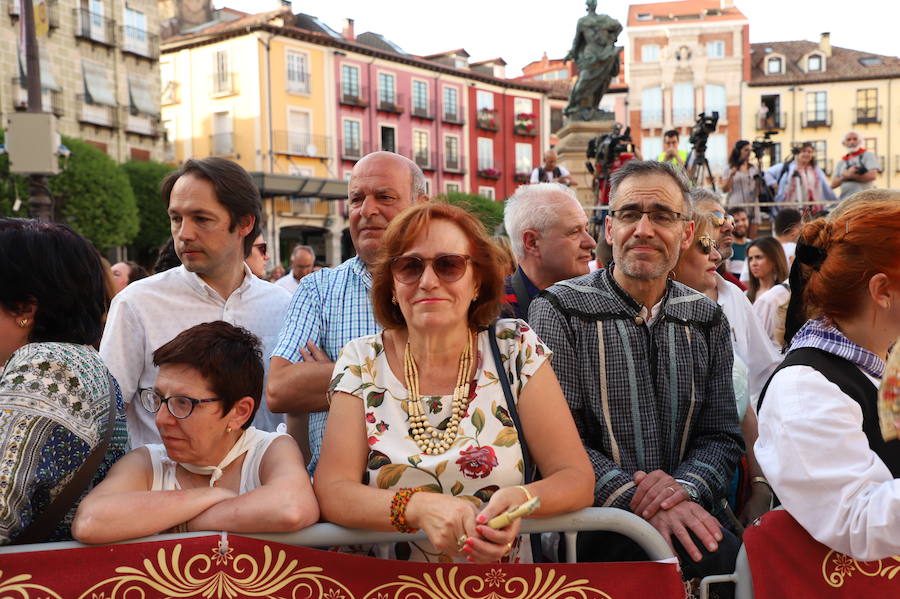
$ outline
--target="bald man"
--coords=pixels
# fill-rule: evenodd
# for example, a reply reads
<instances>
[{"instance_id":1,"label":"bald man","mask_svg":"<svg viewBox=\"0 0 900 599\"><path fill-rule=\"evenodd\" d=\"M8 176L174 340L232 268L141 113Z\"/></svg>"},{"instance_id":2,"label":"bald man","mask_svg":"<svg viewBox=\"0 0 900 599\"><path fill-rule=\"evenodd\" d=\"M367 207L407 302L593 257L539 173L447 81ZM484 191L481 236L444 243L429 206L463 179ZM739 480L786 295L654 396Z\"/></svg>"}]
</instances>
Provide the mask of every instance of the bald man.
<instances>
[{"instance_id":1,"label":"bald man","mask_svg":"<svg viewBox=\"0 0 900 599\"><path fill-rule=\"evenodd\" d=\"M569 171L564 167L557 165L558 157L555 151L549 150L544 154L543 161L543 166L534 169L531 175L530 183L554 182L569 186L573 184Z\"/></svg>"},{"instance_id":2,"label":"bald man","mask_svg":"<svg viewBox=\"0 0 900 599\"><path fill-rule=\"evenodd\" d=\"M289 306L276 348L272 354L267 394L270 410L288 413L288 427L307 455L310 473L315 472L328 410L326 392L331 380L333 364L343 346L352 339L379 332L380 328L375 321L369 297L372 281L370 270L374 265L384 232L391 220L415 202L427 200L424 175L419 167L408 158L389 152L376 152L363 157L354 167L349 182L349 207L350 235L357 254L336 268L320 270L303 278ZM308 434L304 435L305 420L308 415ZM304 442L308 436L308 449Z\"/></svg>"}]
</instances>

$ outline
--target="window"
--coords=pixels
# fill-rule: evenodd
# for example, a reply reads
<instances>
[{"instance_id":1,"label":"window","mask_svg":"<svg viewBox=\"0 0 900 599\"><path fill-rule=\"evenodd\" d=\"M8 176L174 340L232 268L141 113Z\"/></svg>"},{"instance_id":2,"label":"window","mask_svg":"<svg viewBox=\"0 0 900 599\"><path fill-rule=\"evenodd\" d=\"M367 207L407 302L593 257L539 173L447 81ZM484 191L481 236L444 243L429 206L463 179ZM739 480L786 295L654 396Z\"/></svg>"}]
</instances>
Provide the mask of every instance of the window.
<instances>
[{"instance_id":1,"label":"window","mask_svg":"<svg viewBox=\"0 0 900 599\"><path fill-rule=\"evenodd\" d=\"M807 126L821 126L826 125L828 120L827 101L827 91L817 91L815 92L807 92L806 97L806 122Z\"/></svg>"},{"instance_id":2,"label":"window","mask_svg":"<svg viewBox=\"0 0 900 599\"><path fill-rule=\"evenodd\" d=\"M362 156L361 143L361 126L359 121L346 119L343 123L343 141L344 147L343 156L351 158L358 158Z\"/></svg>"},{"instance_id":3,"label":"window","mask_svg":"<svg viewBox=\"0 0 900 599\"><path fill-rule=\"evenodd\" d=\"M707 84L705 88L705 112L707 116L712 116L712 112L718 112L720 116L720 120L723 120L727 117L726 112L726 95L725 86L714 84Z\"/></svg>"},{"instance_id":4,"label":"window","mask_svg":"<svg viewBox=\"0 0 900 599\"><path fill-rule=\"evenodd\" d=\"M342 96L346 99L355 100L360 98L359 70L357 67L349 65L342 65L342 78L341 82L342 86Z\"/></svg>"},{"instance_id":5,"label":"window","mask_svg":"<svg viewBox=\"0 0 900 599\"><path fill-rule=\"evenodd\" d=\"M309 155L314 155L319 148L312 147L311 132L311 117L309 112L303 110L293 109L289 109L288 116L288 152L292 154Z\"/></svg>"},{"instance_id":6,"label":"window","mask_svg":"<svg viewBox=\"0 0 900 599\"><path fill-rule=\"evenodd\" d=\"M662 105L662 92L659 86L644 88L641 93L641 126L645 128L652 127L661 127L663 122Z\"/></svg>"},{"instance_id":7,"label":"window","mask_svg":"<svg viewBox=\"0 0 900 599\"><path fill-rule=\"evenodd\" d=\"M145 77L129 74L128 78L130 109L131 113L135 115L159 115L160 111L156 96L151 92L150 81Z\"/></svg>"},{"instance_id":8,"label":"window","mask_svg":"<svg viewBox=\"0 0 900 599\"><path fill-rule=\"evenodd\" d=\"M525 98L514 98L514 111L516 115L523 114L530 114L532 111L532 100Z\"/></svg>"},{"instance_id":9,"label":"window","mask_svg":"<svg viewBox=\"0 0 900 599\"><path fill-rule=\"evenodd\" d=\"M382 126L380 129L380 134L381 150L392 152L396 152L396 131L394 127Z\"/></svg>"},{"instance_id":10,"label":"window","mask_svg":"<svg viewBox=\"0 0 900 599\"><path fill-rule=\"evenodd\" d=\"M286 54L286 71L287 91L297 93L310 93L309 60L307 54L288 50Z\"/></svg>"},{"instance_id":11,"label":"window","mask_svg":"<svg viewBox=\"0 0 900 599\"><path fill-rule=\"evenodd\" d=\"M450 194L451 193L459 193L460 191L460 185L457 183L447 183L446 186L446 193Z\"/></svg>"},{"instance_id":12,"label":"window","mask_svg":"<svg viewBox=\"0 0 900 599\"><path fill-rule=\"evenodd\" d=\"M393 109L397 103L396 98L395 76L391 73L378 73L379 95L379 108L382 109L386 108Z\"/></svg>"},{"instance_id":13,"label":"window","mask_svg":"<svg viewBox=\"0 0 900 599\"><path fill-rule=\"evenodd\" d=\"M785 126L785 119L780 110L780 95L776 94L772 95L762 95L760 101L760 107L757 109L758 119L757 129L761 130L776 129L783 129Z\"/></svg>"},{"instance_id":14,"label":"window","mask_svg":"<svg viewBox=\"0 0 900 599\"><path fill-rule=\"evenodd\" d=\"M864 138L863 143L863 147L877 156L878 152L878 142L877 138L873 137L867 137L869 138Z\"/></svg>"},{"instance_id":15,"label":"window","mask_svg":"<svg viewBox=\"0 0 900 599\"><path fill-rule=\"evenodd\" d=\"M529 175L533 169L533 163L532 159L533 149L531 144L523 143L516 143L515 148L516 155L515 172L518 175Z\"/></svg>"},{"instance_id":16,"label":"window","mask_svg":"<svg viewBox=\"0 0 900 599\"><path fill-rule=\"evenodd\" d=\"M103 43L112 42L108 38L104 15L104 6L102 0L90 0L87 2L89 9L89 23L85 24L82 20L82 31L86 30L90 39Z\"/></svg>"},{"instance_id":17,"label":"window","mask_svg":"<svg viewBox=\"0 0 900 599\"><path fill-rule=\"evenodd\" d=\"M811 72L816 71L822 71L822 57L818 55L810 55L807 60L807 70Z\"/></svg>"},{"instance_id":18,"label":"window","mask_svg":"<svg viewBox=\"0 0 900 599\"><path fill-rule=\"evenodd\" d=\"M812 143L814 147L815 153L815 158L817 162L818 166L824 168L826 162L827 156L827 144L826 140L813 140Z\"/></svg>"},{"instance_id":19,"label":"window","mask_svg":"<svg viewBox=\"0 0 900 599\"><path fill-rule=\"evenodd\" d=\"M233 153L233 123L231 113L227 111L213 113L213 118L212 153L215 155L228 155Z\"/></svg>"},{"instance_id":20,"label":"window","mask_svg":"<svg viewBox=\"0 0 900 599\"><path fill-rule=\"evenodd\" d=\"M709 134L706 156L708 162L711 170L714 175L722 172L727 164L728 151L727 142L727 136L724 134Z\"/></svg>"},{"instance_id":21,"label":"window","mask_svg":"<svg viewBox=\"0 0 900 599\"><path fill-rule=\"evenodd\" d=\"M854 122L863 124L880 122L877 103L878 103L877 88L870 88L866 89L858 89L856 92L856 113Z\"/></svg>"},{"instance_id":22,"label":"window","mask_svg":"<svg viewBox=\"0 0 900 599\"><path fill-rule=\"evenodd\" d=\"M721 58L725 57L725 42L722 40L716 40L707 42L706 46L707 52L707 56L710 58Z\"/></svg>"},{"instance_id":23,"label":"window","mask_svg":"<svg viewBox=\"0 0 900 599\"><path fill-rule=\"evenodd\" d=\"M427 168L431 166L430 159L430 143L429 134L427 131L415 130L413 132L413 144L414 160L419 167L423 168Z\"/></svg>"},{"instance_id":24,"label":"window","mask_svg":"<svg viewBox=\"0 0 900 599\"><path fill-rule=\"evenodd\" d=\"M641 47L641 62L659 62L659 46L655 44L646 44Z\"/></svg>"},{"instance_id":25,"label":"window","mask_svg":"<svg viewBox=\"0 0 900 599\"><path fill-rule=\"evenodd\" d=\"M641 139L641 152L645 159L650 160L655 160L662 152L662 137L655 137L643 136Z\"/></svg>"},{"instance_id":26,"label":"window","mask_svg":"<svg viewBox=\"0 0 900 599\"><path fill-rule=\"evenodd\" d=\"M113 79L108 69L103 64L86 60L82 60L82 64L85 94L85 99L88 104L94 105L117 106L114 89L109 85Z\"/></svg>"},{"instance_id":27,"label":"window","mask_svg":"<svg viewBox=\"0 0 900 599\"><path fill-rule=\"evenodd\" d=\"M478 195L491 200L495 199L494 187L480 186L478 188Z\"/></svg>"},{"instance_id":28,"label":"window","mask_svg":"<svg viewBox=\"0 0 900 599\"><path fill-rule=\"evenodd\" d=\"M782 74L782 59L779 57L771 57L767 59L766 66L766 74Z\"/></svg>"},{"instance_id":29,"label":"window","mask_svg":"<svg viewBox=\"0 0 900 599\"><path fill-rule=\"evenodd\" d=\"M125 7L124 45L123 50L139 54L143 56L149 56L150 50L149 50L146 19L144 13Z\"/></svg>"},{"instance_id":30,"label":"window","mask_svg":"<svg viewBox=\"0 0 900 599\"><path fill-rule=\"evenodd\" d=\"M445 139L444 157L445 163L445 169L458 171L462 169L459 147L460 144L459 137L447 135Z\"/></svg>"},{"instance_id":31,"label":"window","mask_svg":"<svg viewBox=\"0 0 900 599\"><path fill-rule=\"evenodd\" d=\"M412 100L413 114L416 116L421 116L425 117L430 116L428 86L426 82L418 80L412 80Z\"/></svg>"},{"instance_id":32,"label":"window","mask_svg":"<svg viewBox=\"0 0 900 599\"><path fill-rule=\"evenodd\" d=\"M445 120L451 120L455 121L459 120L459 114L458 91L456 87L443 87L443 107Z\"/></svg>"},{"instance_id":33,"label":"window","mask_svg":"<svg viewBox=\"0 0 900 599\"><path fill-rule=\"evenodd\" d=\"M682 125L691 125L695 122L694 99L694 86L690 83L676 83L673 88L673 125L677 126Z\"/></svg>"},{"instance_id":34,"label":"window","mask_svg":"<svg viewBox=\"0 0 900 599\"><path fill-rule=\"evenodd\" d=\"M494 110L494 95L492 92L482 91L478 91L476 97L476 103L478 111L485 110Z\"/></svg>"},{"instance_id":35,"label":"window","mask_svg":"<svg viewBox=\"0 0 900 599\"><path fill-rule=\"evenodd\" d=\"M478 157L478 169L483 170L492 169L494 164L493 157L493 140L489 138L478 138L477 145Z\"/></svg>"},{"instance_id":36,"label":"window","mask_svg":"<svg viewBox=\"0 0 900 599\"><path fill-rule=\"evenodd\" d=\"M214 62L213 89L214 94L221 94L230 92L232 88L231 81L231 75L229 65L229 58L227 49L214 52L213 58Z\"/></svg>"}]
</instances>

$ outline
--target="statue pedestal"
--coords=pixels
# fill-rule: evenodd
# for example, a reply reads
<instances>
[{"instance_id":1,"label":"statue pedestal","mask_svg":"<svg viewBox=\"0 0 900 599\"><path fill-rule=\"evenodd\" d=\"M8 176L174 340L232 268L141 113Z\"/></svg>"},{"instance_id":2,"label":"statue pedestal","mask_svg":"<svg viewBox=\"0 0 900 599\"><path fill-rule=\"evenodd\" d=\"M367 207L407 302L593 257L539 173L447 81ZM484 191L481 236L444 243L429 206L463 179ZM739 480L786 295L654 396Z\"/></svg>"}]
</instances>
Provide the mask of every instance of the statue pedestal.
<instances>
[{"instance_id":1,"label":"statue pedestal","mask_svg":"<svg viewBox=\"0 0 900 599\"><path fill-rule=\"evenodd\" d=\"M587 161L586 152L589 141L601 135L611 132L615 122L610 121L574 121L567 124L557 132L559 141L554 148L558 155L558 163L569 171L576 186L575 190L578 198L590 216L597 200L592 191L592 174L587 169L585 165Z\"/></svg>"}]
</instances>

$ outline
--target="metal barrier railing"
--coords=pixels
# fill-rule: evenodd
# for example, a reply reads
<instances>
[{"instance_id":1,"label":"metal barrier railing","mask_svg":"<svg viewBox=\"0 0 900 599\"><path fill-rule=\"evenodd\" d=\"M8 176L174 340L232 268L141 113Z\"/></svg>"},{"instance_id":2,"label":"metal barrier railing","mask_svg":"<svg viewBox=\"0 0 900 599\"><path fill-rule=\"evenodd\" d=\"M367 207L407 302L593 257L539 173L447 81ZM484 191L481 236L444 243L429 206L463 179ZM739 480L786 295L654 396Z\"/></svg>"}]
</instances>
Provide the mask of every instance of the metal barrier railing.
<instances>
[{"instance_id":1,"label":"metal barrier railing","mask_svg":"<svg viewBox=\"0 0 900 599\"><path fill-rule=\"evenodd\" d=\"M576 560L576 533L582 531L600 530L619 533L633 540L647 553L650 560L658 561L676 559L675 554L657 530L645 520L629 512L614 508L587 508L573 513L547 518L523 520L521 529L523 534L547 532L564 532L568 561L574 564ZM351 529L328 523L319 523L293 533L265 533L261 534L235 533L241 536L296 546L323 547L400 542L427 539L423 530L413 534ZM4 554L81 548L89 546L74 541L0 547L0 555ZM190 533L165 534L124 541L114 544L175 540L220 534L216 531L199 531Z\"/></svg>"}]
</instances>

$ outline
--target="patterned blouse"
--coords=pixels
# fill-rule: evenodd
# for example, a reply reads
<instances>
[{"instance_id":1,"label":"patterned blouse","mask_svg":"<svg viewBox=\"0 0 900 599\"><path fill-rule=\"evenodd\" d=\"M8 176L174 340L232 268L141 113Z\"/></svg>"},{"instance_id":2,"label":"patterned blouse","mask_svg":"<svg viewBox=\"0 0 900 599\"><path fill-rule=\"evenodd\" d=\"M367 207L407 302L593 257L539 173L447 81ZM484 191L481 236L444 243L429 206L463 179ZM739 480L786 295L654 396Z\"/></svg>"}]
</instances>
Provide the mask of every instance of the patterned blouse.
<instances>
[{"instance_id":1,"label":"patterned blouse","mask_svg":"<svg viewBox=\"0 0 900 599\"><path fill-rule=\"evenodd\" d=\"M468 409L459 426L459 435L450 449L441 455L423 454L410 435L407 410L408 392L389 367L381 333L356 339L345 345L335 367L331 389L353 395L365 402L366 433L369 451L364 479L368 485L381 489L398 489L406 487L423 487L426 491L444 493L470 501L480 510L498 488L523 484L523 461L517 433L509 413L489 344L488 331L484 330L477 335L477 378L471 390ZM504 367L511 375L511 390L517 398L529 379L551 354L524 321L513 319L502 319L497 322L496 335ZM463 561L458 557L442 554L428 541L396 544L378 549L379 556L414 561ZM443 430L451 414L452 396L422 396L430 423ZM514 561L530 561L530 547L519 539L507 559Z\"/></svg>"},{"instance_id":2,"label":"patterned blouse","mask_svg":"<svg viewBox=\"0 0 900 599\"><path fill-rule=\"evenodd\" d=\"M96 351L87 345L48 342L27 344L14 352L0 374L0 481L0 544L7 544L41 513L103 438L108 417L109 398L114 397L117 405L117 418L109 448L89 488L100 482L114 462L127 451L127 435L122 397L117 384L111 389L108 371ZM74 506L47 541L69 540L71 521L75 511Z\"/></svg>"}]
</instances>

